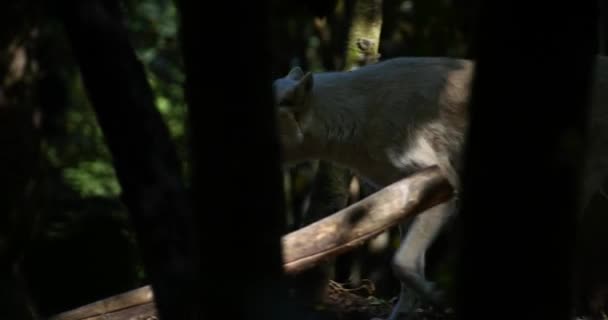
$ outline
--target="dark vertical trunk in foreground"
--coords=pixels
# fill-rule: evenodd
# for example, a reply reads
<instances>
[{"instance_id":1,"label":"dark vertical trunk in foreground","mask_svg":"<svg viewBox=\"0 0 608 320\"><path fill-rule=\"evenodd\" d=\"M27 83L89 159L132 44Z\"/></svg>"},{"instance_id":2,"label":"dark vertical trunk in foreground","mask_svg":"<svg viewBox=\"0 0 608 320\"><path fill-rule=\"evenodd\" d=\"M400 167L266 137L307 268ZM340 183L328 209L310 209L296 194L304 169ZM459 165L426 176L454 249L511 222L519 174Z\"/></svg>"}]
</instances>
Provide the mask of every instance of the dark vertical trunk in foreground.
<instances>
[{"instance_id":1,"label":"dark vertical trunk in foreground","mask_svg":"<svg viewBox=\"0 0 608 320\"><path fill-rule=\"evenodd\" d=\"M599 319L604 319L608 311L608 235L605 230L608 225L608 199L605 195L605 190L608 190L607 180L602 187L603 191L596 194L590 202L586 209L585 214L579 226L578 241L576 249L576 265L575 290L578 314L587 316L594 320ZM598 54L606 56L608 52L608 3L604 0L599 0L599 16L597 46Z\"/></svg>"},{"instance_id":2,"label":"dark vertical trunk in foreground","mask_svg":"<svg viewBox=\"0 0 608 320\"><path fill-rule=\"evenodd\" d=\"M470 113L471 123L462 197L462 213L465 241L461 273L460 315L462 319L570 319L571 303L572 251L575 233L575 217L582 165L591 76L597 31L595 2L588 0L564 3L546 1L528 2L503 2L485 1L481 6L476 48L477 70Z\"/></svg>"},{"instance_id":3,"label":"dark vertical trunk in foreground","mask_svg":"<svg viewBox=\"0 0 608 320\"><path fill-rule=\"evenodd\" d=\"M57 1L59 14L62 19L80 69L88 95L113 158L114 167L122 189L122 199L128 209L142 253L147 273L152 285L161 319L193 319L194 307L194 292L196 265L193 255L195 243L192 218L181 173L181 166L168 130L154 104L153 94L147 82L143 67L137 58L129 42L126 29L121 24L117 1L81 0Z\"/></svg>"},{"instance_id":4,"label":"dark vertical trunk in foreground","mask_svg":"<svg viewBox=\"0 0 608 320\"><path fill-rule=\"evenodd\" d=\"M201 273L203 277L201 303L202 319L296 319L285 314L287 293L283 280L280 237L285 230L279 144L272 98L268 32L269 24L267 1L230 1L214 2L211 8L207 2L177 0L181 21L181 37L186 75L186 98L189 106L193 157L193 205L197 214L201 240ZM250 257L244 260L243 253Z\"/></svg>"}]
</instances>

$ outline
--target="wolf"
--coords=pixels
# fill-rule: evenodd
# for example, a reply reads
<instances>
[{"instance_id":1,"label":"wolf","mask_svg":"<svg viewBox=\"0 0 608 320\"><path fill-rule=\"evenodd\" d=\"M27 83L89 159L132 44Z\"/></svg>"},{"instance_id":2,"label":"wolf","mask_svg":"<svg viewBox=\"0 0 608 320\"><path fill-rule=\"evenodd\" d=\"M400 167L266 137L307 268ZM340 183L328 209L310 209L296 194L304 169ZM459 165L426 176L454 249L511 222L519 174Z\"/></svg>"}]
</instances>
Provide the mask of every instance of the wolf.
<instances>
[{"instance_id":1,"label":"wolf","mask_svg":"<svg viewBox=\"0 0 608 320\"><path fill-rule=\"evenodd\" d=\"M325 160L352 170L378 188L391 184L425 167L437 165L455 190L456 196L449 201L435 206L415 217L409 224L405 235L392 260L394 274L401 284L401 294L388 319L395 320L413 311L415 301L424 301L438 306L444 303L444 292L425 277L425 253L437 237L454 218L458 210L458 193L463 165L463 148L468 127L468 106L476 63L471 60L446 57L397 57L349 71L306 73L299 67L292 68L287 75L272 82L283 161L287 165L309 160ZM600 90L608 87L608 57L598 56L595 65L589 121L589 140L581 202L585 205L600 187L608 172L608 90Z\"/></svg>"}]
</instances>

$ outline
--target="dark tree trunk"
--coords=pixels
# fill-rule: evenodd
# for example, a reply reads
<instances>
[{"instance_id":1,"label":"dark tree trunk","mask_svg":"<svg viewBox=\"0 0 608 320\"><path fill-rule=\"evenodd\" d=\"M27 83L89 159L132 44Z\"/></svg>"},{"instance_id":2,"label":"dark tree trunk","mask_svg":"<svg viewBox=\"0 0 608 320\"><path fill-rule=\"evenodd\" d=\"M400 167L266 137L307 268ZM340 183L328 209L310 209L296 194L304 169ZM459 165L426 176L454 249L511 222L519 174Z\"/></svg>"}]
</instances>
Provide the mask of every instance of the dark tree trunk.
<instances>
[{"instance_id":1,"label":"dark tree trunk","mask_svg":"<svg viewBox=\"0 0 608 320\"><path fill-rule=\"evenodd\" d=\"M37 319L38 311L31 298L23 271L23 261L38 231L40 216L41 184L40 111L36 104L38 97L35 89L39 76L39 69L31 67L39 62L35 59L35 48L38 40L33 31L40 28L42 13L38 1L5 1L0 12L0 240L0 319Z\"/></svg>"},{"instance_id":2,"label":"dark tree trunk","mask_svg":"<svg viewBox=\"0 0 608 320\"><path fill-rule=\"evenodd\" d=\"M593 320L605 318L602 314L608 313L608 273L605 271L608 270L608 235L606 232L606 226L608 226L608 200L603 192L595 195L585 213L584 219L581 223L579 230L578 243L576 255L577 261L576 293L578 314L588 316ZM607 190L608 184L604 183L603 190Z\"/></svg>"},{"instance_id":3,"label":"dark tree trunk","mask_svg":"<svg viewBox=\"0 0 608 320\"><path fill-rule=\"evenodd\" d=\"M598 26L598 31L599 35L598 40L598 52L603 55L608 54L608 4L606 0L598 0L599 6L599 11L600 15L599 16L600 20Z\"/></svg>"},{"instance_id":4,"label":"dark tree trunk","mask_svg":"<svg viewBox=\"0 0 608 320\"><path fill-rule=\"evenodd\" d=\"M181 37L186 75L186 97L189 109L193 154L193 205L197 213L199 233L201 237L201 273L204 277L200 301L202 319L295 319L297 315L287 315L287 292L283 277L280 239L285 230L279 144L272 98L272 79L270 71L268 1L228 1L216 2L212 10L207 2L189 1L177 1L181 19ZM253 257L244 270L241 252ZM214 17L226 14L224 22L218 25ZM224 53L237 55L233 59L223 58Z\"/></svg>"},{"instance_id":5,"label":"dark tree trunk","mask_svg":"<svg viewBox=\"0 0 608 320\"><path fill-rule=\"evenodd\" d=\"M577 260L576 281L576 298L578 314L589 316L594 320L599 319L604 319L608 311L608 265L608 235L605 230L608 225L608 199L605 193L608 188L608 184L605 180L602 192L595 195L590 203L580 224L576 256ZM597 39L598 45L597 52L602 55L608 55L608 3L604 0L599 0L599 16L600 20L598 24L599 35Z\"/></svg>"},{"instance_id":6,"label":"dark tree trunk","mask_svg":"<svg viewBox=\"0 0 608 320\"><path fill-rule=\"evenodd\" d=\"M596 194L590 202L587 208L583 219L578 227L578 240L576 250L575 298L577 314L589 317L594 320L604 319L608 311L608 265L608 237L604 229L608 224L608 199L605 195L608 186L605 180L602 190ZM605 0L599 0L599 21L598 26L597 49L598 54L603 55L608 54L608 19L608 7Z\"/></svg>"},{"instance_id":7,"label":"dark tree trunk","mask_svg":"<svg viewBox=\"0 0 608 320\"><path fill-rule=\"evenodd\" d=\"M157 306L162 319L193 319L195 273L197 269L193 255L195 242L194 225L182 177L181 165L167 128L155 106L153 94L147 82L142 64L138 61L129 41L126 28L121 24L117 1L83 0L64 0L57 9L63 22L80 70L89 97L113 159L115 169L122 191L122 200L128 209L142 253L147 273L154 291Z\"/></svg>"},{"instance_id":8,"label":"dark tree trunk","mask_svg":"<svg viewBox=\"0 0 608 320\"><path fill-rule=\"evenodd\" d=\"M457 313L463 319L571 319L572 253L575 233L575 221L586 132L591 73L594 60L597 27L595 18L597 4L593 1L576 1L563 6L549 1L533 2L486 2L481 5L476 50L477 67L470 113L471 119L463 181L462 209L464 244L460 274L460 304Z\"/></svg>"},{"instance_id":9,"label":"dark tree trunk","mask_svg":"<svg viewBox=\"0 0 608 320\"><path fill-rule=\"evenodd\" d=\"M4 103L0 100L0 147L3 155L0 159L0 192L2 199L0 203L0 319L36 319L37 311L31 300L22 271L22 260L34 237L39 218L39 212L36 207L40 170L40 137L33 110L27 105L18 106ZM23 96L14 99L25 104Z\"/></svg>"}]
</instances>

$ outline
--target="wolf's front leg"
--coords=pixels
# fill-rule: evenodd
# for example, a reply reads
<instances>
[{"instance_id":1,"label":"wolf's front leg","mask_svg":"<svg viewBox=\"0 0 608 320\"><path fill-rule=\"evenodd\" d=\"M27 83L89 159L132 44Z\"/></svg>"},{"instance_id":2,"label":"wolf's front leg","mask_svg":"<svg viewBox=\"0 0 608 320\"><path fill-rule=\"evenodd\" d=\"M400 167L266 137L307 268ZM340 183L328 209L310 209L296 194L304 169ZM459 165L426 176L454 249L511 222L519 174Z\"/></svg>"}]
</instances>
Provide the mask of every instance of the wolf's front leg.
<instances>
[{"instance_id":1,"label":"wolf's front leg","mask_svg":"<svg viewBox=\"0 0 608 320\"><path fill-rule=\"evenodd\" d=\"M424 272L425 270L425 256L426 252L455 212L455 205L454 201L450 201L431 208L417 216L411 224L402 242L393 259L393 266L396 277L401 281L401 291L399 299L387 320L396 320L405 319L407 315L415 310L418 300L429 302L436 305L442 305L442 293L434 287L434 284L426 280Z\"/></svg>"}]
</instances>

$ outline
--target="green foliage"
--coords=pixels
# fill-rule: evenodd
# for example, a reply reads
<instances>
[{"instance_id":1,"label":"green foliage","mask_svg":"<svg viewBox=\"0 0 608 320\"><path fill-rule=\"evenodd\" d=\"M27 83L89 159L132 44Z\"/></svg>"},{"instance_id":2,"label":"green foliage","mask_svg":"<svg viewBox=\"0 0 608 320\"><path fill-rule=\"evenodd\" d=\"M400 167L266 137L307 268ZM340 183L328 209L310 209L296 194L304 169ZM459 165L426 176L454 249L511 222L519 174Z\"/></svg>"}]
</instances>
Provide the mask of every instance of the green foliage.
<instances>
[{"instance_id":1,"label":"green foliage","mask_svg":"<svg viewBox=\"0 0 608 320\"><path fill-rule=\"evenodd\" d=\"M116 197L120 191L111 161L111 157L103 139L102 133L96 121L95 115L89 104L82 84L77 74L73 74L70 89L69 105L66 111L64 121L64 134L49 141L46 148L49 164L53 168L61 173L62 182L82 197L98 196L105 197Z\"/></svg>"},{"instance_id":2,"label":"green foliage","mask_svg":"<svg viewBox=\"0 0 608 320\"><path fill-rule=\"evenodd\" d=\"M177 25L176 10L171 1L155 1L149 0L129 4L126 21L134 48L147 73L155 98L156 105L164 119L177 146L178 151L184 162L188 161L185 135L186 111L182 87L184 77L176 40ZM78 74L73 72L70 79L68 104L64 119L65 129L64 135L48 142L47 153L50 165L61 172L62 181L82 197L98 196L116 198L121 191L115 175L110 155Z\"/></svg>"},{"instance_id":3,"label":"green foliage","mask_svg":"<svg viewBox=\"0 0 608 320\"><path fill-rule=\"evenodd\" d=\"M42 68L46 72L55 74L56 81L61 83L49 97L40 98L53 108L53 113L44 114L49 125L44 137L43 148L47 166L44 215L42 221L42 233L31 247L25 262L28 277L35 288L33 295L42 313L56 313L146 284L146 275L137 250L136 240L125 208L120 201L120 188L109 152L68 44L59 26L55 25L43 32L44 51L39 54L46 59ZM182 87L184 76L177 41L177 28L176 11L172 1L145 0L141 1L127 1L124 22L128 29L134 50L144 67L154 96L154 102L169 129L187 174L188 162L186 140L186 109ZM69 292L61 295L55 294L58 287Z\"/></svg>"},{"instance_id":4,"label":"green foliage","mask_svg":"<svg viewBox=\"0 0 608 320\"><path fill-rule=\"evenodd\" d=\"M115 178L112 165L107 161L91 161L89 162L81 161L76 168L66 168L63 175L65 180L73 189L78 190L83 197L98 196L115 196L119 193L120 188Z\"/></svg>"},{"instance_id":5,"label":"green foliage","mask_svg":"<svg viewBox=\"0 0 608 320\"><path fill-rule=\"evenodd\" d=\"M129 30L134 48L138 57L143 64L148 76L148 81L155 95L155 104L163 117L173 139L184 168L184 178L188 181L188 173L189 163L186 134L187 130L187 110L183 90L185 76L178 41L178 21L177 10L173 1L165 0L148 0L144 1L126 1L127 19L126 23Z\"/></svg>"}]
</instances>

